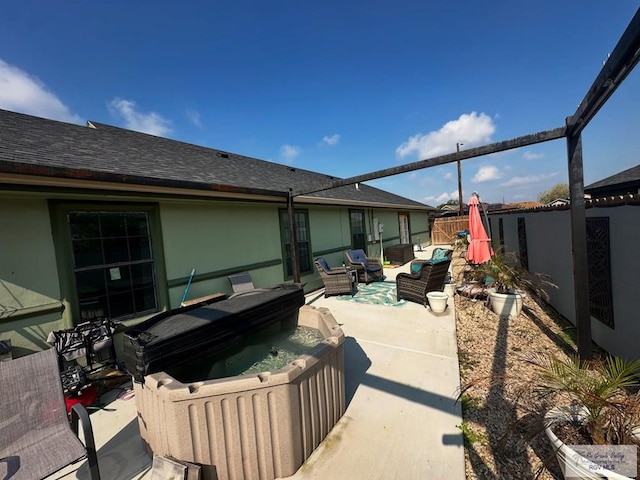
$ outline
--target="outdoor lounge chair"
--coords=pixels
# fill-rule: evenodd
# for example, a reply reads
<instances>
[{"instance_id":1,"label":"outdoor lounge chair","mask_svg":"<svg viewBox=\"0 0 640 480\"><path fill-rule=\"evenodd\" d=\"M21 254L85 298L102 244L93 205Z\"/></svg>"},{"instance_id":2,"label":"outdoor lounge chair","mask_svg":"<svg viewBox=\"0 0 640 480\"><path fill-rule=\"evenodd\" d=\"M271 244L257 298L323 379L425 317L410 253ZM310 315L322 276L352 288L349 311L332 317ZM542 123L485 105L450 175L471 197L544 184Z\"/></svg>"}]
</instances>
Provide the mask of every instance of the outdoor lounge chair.
<instances>
[{"instance_id":1,"label":"outdoor lounge chair","mask_svg":"<svg viewBox=\"0 0 640 480\"><path fill-rule=\"evenodd\" d=\"M234 293L238 293L255 289L249 272L242 272L240 273L234 274L227 277L232 287Z\"/></svg>"},{"instance_id":2,"label":"outdoor lounge chair","mask_svg":"<svg viewBox=\"0 0 640 480\"><path fill-rule=\"evenodd\" d=\"M349 266L357 272L359 282L369 283L380 280L384 280L383 267L381 263L378 259L366 256L365 252L361 249L351 250L345 252L345 257Z\"/></svg>"},{"instance_id":3,"label":"outdoor lounge chair","mask_svg":"<svg viewBox=\"0 0 640 480\"><path fill-rule=\"evenodd\" d=\"M451 261L448 257L440 259L428 260L414 260L411 264L411 273L399 273L396 278L397 296L397 300L405 299L411 301L427 306L427 300L426 293L432 291L442 291Z\"/></svg>"},{"instance_id":4,"label":"outdoor lounge chair","mask_svg":"<svg viewBox=\"0 0 640 480\"><path fill-rule=\"evenodd\" d=\"M319 257L314 262L325 288L325 297L332 295L339 295L346 294L353 295L356 287L356 275L354 271L345 266L330 268L324 257Z\"/></svg>"},{"instance_id":5,"label":"outdoor lounge chair","mask_svg":"<svg viewBox=\"0 0 640 480\"><path fill-rule=\"evenodd\" d=\"M68 418L58 364L58 357L55 347L47 350L0 363L0 479L27 480L44 478L75 462L86 457L88 461L91 479L96 480L100 479L93 433L88 413L80 403L73 405L71 412L71 422ZM85 446L78 437L78 420L82 421Z\"/></svg>"}]
</instances>

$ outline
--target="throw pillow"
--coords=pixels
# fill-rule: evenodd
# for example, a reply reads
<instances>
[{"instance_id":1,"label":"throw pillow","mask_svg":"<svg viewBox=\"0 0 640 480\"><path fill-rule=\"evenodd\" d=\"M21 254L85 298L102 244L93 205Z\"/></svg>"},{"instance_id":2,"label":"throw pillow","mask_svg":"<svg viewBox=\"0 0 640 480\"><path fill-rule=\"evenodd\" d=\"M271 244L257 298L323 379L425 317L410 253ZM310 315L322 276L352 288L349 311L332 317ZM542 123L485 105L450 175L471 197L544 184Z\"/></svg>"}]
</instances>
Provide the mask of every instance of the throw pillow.
<instances>
[{"instance_id":1,"label":"throw pillow","mask_svg":"<svg viewBox=\"0 0 640 480\"><path fill-rule=\"evenodd\" d=\"M420 272L421 269L423 264L421 263L423 262L412 262L411 265L411 271L412 273L416 273Z\"/></svg>"},{"instance_id":2,"label":"throw pillow","mask_svg":"<svg viewBox=\"0 0 640 480\"><path fill-rule=\"evenodd\" d=\"M448 255L449 250L441 248L435 248L433 252L431 259L434 260L438 260L440 259L447 258L447 253Z\"/></svg>"}]
</instances>

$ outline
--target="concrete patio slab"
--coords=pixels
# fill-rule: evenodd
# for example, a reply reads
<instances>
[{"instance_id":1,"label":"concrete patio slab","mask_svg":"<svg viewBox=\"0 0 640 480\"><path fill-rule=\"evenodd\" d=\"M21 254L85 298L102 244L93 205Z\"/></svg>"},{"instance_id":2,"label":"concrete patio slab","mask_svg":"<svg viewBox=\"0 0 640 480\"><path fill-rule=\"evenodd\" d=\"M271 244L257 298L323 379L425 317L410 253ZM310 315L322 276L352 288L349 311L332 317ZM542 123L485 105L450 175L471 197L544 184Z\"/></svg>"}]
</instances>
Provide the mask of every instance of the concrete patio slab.
<instances>
[{"instance_id":1,"label":"concrete patio slab","mask_svg":"<svg viewBox=\"0 0 640 480\"><path fill-rule=\"evenodd\" d=\"M307 295L307 303L319 307L328 307L346 334L345 351L346 413L317 449L291 479L296 480L422 479L431 478L464 480L465 476L460 404L454 403L459 380L453 299L445 313L437 315L424 306L409 302L401 307L370 305L324 297L321 290ZM135 403L126 390L112 392L104 409L91 414L98 449L99 463L103 480L150 479L152 459L144 450L138 431ZM49 478L56 479L88 478L87 465L75 465ZM384 271L388 281L393 282L397 273L409 270L409 265ZM416 253L417 258L429 258L432 247Z\"/></svg>"}]
</instances>

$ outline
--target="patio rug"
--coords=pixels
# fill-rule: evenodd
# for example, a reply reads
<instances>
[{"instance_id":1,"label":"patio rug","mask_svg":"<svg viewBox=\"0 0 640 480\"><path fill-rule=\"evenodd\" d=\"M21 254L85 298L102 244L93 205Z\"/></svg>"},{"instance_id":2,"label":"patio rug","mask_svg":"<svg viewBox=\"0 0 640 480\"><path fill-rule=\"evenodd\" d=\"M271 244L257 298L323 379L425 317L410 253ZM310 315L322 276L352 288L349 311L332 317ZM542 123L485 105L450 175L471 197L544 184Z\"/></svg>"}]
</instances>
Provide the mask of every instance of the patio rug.
<instances>
[{"instance_id":1,"label":"patio rug","mask_svg":"<svg viewBox=\"0 0 640 480\"><path fill-rule=\"evenodd\" d=\"M350 301L360 303L376 305L399 307L403 306L407 301L403 299L399 301L396 300L396 286L395 282L373 282L369 284L359 284L357 292L353 297L349 295L341 295L336 298L339 300Z\"/></svg>"}]
</instances>

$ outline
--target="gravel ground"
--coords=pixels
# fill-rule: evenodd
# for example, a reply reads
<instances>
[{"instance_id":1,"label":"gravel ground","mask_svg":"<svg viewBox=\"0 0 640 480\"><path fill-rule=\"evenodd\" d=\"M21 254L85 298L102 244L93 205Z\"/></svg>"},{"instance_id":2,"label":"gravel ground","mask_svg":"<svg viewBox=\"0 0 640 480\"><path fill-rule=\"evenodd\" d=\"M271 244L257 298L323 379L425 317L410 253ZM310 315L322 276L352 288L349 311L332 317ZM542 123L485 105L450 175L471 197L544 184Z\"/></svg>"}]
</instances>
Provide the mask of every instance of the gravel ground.
<instances>
[{"instance_id":1,"label":"gravel ground","mask_svg":"<svg viewBox=\"0 0 640 480\"><path fill-rule=\"evenodd\" d=\"M535 478L546 479L561 478L561 473L550 446L543 432L528 440L526 432L533 431L541 425L541 416L531 413L531 403L525 410L517 401L518 391L503 382L487 382L488 378L499 378L504 375L526 381L531 376L531 369L524 361L524 355L532 352L559 356L575 354L574 327L545 304L529 295L525 298L523 311L517 319L500 318L485 303L484 299L470 299L456 294L457 336L462 386L474 383L462 396L463 418L463 431L465 439L466 479L522 479ZM462 282L466 263L460 252L456 250L452 264L453 279L458 283ZM517 419L525 421L528 428L513 428Z\"/></svg>"}]
</instances>

